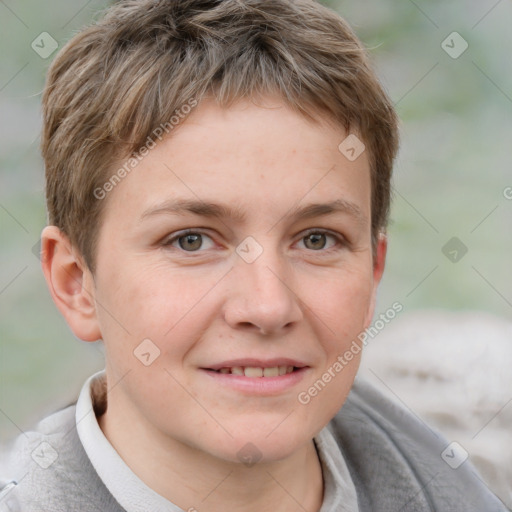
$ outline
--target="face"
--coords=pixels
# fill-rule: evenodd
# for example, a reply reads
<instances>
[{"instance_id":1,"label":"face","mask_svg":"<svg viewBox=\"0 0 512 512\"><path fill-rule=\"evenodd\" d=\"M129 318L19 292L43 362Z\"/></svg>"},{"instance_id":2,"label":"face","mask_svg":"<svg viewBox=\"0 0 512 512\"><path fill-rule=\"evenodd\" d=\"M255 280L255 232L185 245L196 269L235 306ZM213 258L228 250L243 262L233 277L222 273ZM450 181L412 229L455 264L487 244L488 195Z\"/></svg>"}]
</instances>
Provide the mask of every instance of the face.
<instances>
[{"instance_id":1,"label":"face","mask_svg":"<svg viewBox=\"0 0 512 512\"><path fill-rule=\"evenodd\" d=\"M326 425L345 401L358 367L360 353L338 371L332 368L372 319L373 301L384 260L385 244L382 240L376 261L372 260L371 234L370 174L367 153L350 162L337 148L348 135L332 125L311 123L276 99L267 98L264 104L241 102L225 110L208 101L201 103L171 135L156 146L108 196L99 239L94 287L96 320L106 348L107 374L110 384L118 383L109 395L109 408L155 440L178 442L225 461L238 461L244 450L256 450L263 460L280 460L306 444ZM312 392L307 392L330 369L331 378Z\"/></svg>"}]
</instances>

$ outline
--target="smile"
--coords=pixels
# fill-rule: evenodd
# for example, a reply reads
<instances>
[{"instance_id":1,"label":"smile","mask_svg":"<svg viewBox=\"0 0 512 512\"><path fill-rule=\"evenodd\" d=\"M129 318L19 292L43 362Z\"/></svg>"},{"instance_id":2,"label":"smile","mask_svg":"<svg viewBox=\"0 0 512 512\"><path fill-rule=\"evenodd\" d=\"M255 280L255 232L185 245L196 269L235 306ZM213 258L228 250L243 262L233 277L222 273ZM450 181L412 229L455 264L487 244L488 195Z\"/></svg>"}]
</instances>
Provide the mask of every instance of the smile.
<instances>
[{"instance_id":1,"label":"smile","mask_svg":"<svg viewBox=\"0 0 512 512\"><path fill-rule=\"evenodd\" d=\"M284 365L285 366L263 367L248 366L246 367L239 366L227 367L223 367L215 371L222 374L229 374L243 376L252 378L277 377L292 373L294 370L294 366Z\"/></svg>"},{"instance_id":2,"label":"smile","mask_svg":"<svg viewBox=\"0 0 512 512\"><path fill-rule=\"evenodd\" d=\"M277 396L302 386L303 379L313 370L300 362L282 358L273 360L262 360L252 359L226 361L209 367L200 368L213 385L222 387L248 396Z\"/></svg>"}]
</instances>

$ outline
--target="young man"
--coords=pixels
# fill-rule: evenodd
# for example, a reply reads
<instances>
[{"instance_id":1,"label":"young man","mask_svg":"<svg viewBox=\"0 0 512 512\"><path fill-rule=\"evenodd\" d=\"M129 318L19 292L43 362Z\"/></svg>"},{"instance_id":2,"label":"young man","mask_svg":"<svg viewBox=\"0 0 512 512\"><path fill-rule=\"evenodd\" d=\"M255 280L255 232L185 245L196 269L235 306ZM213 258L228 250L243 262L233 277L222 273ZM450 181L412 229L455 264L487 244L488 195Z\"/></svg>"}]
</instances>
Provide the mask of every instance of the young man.
<instances>
[{"instance_id":1,"label":"young man","mask_svg":"<svg viewBox=\"0 0 512 512\"><path fill-rule=\"evenodd\" d=\"M99 22L76 35L52 63L44 95L43 153L46 166L49 225L42 233L42 266L52 297L75 335L85 341L104 340L107 368L86 381L76 404L53 414L12 444L3 460L3 510L41 511L298 511L503 511L501 503L489 492L466 460L455 469L441 458L448 443L361 381L354 385L366 329L372 322L377 288L384 269L391 169L397 148L397 122L393 108L369 66L365 52L348 26L333 12L311 0L132 0L118 3Z\"/></svg>"}]
</instances>

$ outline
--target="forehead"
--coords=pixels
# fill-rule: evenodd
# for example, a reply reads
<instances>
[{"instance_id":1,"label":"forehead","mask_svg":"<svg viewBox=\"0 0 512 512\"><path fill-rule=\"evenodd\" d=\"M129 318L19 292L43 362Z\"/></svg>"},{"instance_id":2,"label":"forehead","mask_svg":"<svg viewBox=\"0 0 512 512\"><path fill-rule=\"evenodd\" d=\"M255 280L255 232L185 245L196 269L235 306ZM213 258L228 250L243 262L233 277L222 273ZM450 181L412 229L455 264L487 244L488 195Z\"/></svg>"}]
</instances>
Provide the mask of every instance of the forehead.
<instances>
[{"instance_id":1,"label":"forehead","mask_svg":"<svg viewBox=\"0 0 512 512\"><path fill-rule=\"evenodd\" d=\"M225 216L241 222L247 220L251 214L263 217L267 214L280 215L285 211L298 211L300 206L309 205L309 215L322 208L321 203L330 203L328 208L342 210L364 223L370 218L370 175L368 158L364 151L355 159L349 159L344 151L348 134L340 127L335 127L328 119L313 122L292 110L277 98L267 98L265 102L240 101L228 108L219 106L212 100L205 100L163 140L152 147L129 174L110 193L108 210L129 209L128 215L141 220L163 211L178 213L188 212L213 217Z\"/></svg>"}]
</instances>

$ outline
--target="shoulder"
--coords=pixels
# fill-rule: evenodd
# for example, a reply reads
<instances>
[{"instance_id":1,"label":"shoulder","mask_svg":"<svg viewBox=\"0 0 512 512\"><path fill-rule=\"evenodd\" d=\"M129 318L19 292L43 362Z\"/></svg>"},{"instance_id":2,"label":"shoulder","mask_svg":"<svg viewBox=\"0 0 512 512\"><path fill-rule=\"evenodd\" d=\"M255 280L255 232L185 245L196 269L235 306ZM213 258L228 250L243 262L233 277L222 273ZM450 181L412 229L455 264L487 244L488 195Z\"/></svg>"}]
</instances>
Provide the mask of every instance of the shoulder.
<instances>
[{"instance_id":1,"label":"shoulder","mask_svg":"<svg viewBox=\"0 0 512 512\"><path fill-rule=\"evenodd\" d=\"M500 512L507 510L500 500L495 497L483 483L468 459L467 454L456 444L450 443L409 410L391 401L373 386L358 377L345 403L329 426L342 451L357 489L362 511L369 510L395 510L397 506L403 512L409 511Z\"/></svg>"},{"instance_id":2,"label":"shoulder","mask_svg":"<svg viewBox=\"0 0 512 512\"><path fill-rule=\"evenodd\" d=\"M81 510L85 507L89 510L96 510L92 497L100 495L109 496L108 492L98 493L104 486L94 470L82 446L76 430L76 406L72 405L56 412L40 421L34 430L25 432L20 435L9 444L0 449L0 512L28 512L44 510L55 512ZM112 510L109 508L99 508L97 510Z\"/></svg>"},{"instance_id":3,"label":"shoulder","mask_svg":"<svg viewBox=\"0 0 512 512\"><path fill-rule=\"evenodd\" d=\"M29 431L24 432L9 443L0 448L0 452L3 456L0 460L0 469L2 477L6 471L16 471L20 468L27 465L29 459L40 467L52 465L52 458L58 459L58 455L52 445L60 446L67 433L74 428L75 420L75 406L70 406L54 413L40 421L34 429Z\"/></svg>"},{"instance_id":4,"label":"shoulder","mask_svg":"<svg viewBox=\"0 0 512 512\"><path fill-rule=\"evenodd\" d=\"M18 511L22 505L26 506L25 501L39 483L44 487L53 486L50 482L54 473L50 468L58 461L60 452L67 432L73 428L74 422L74 407L70 406L54 413L39 422L35 429L24 432L9 443L0 448L0 511Z\"/></svg>"}]
</instances>

